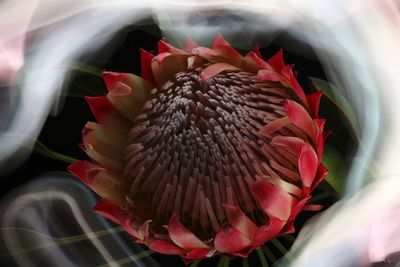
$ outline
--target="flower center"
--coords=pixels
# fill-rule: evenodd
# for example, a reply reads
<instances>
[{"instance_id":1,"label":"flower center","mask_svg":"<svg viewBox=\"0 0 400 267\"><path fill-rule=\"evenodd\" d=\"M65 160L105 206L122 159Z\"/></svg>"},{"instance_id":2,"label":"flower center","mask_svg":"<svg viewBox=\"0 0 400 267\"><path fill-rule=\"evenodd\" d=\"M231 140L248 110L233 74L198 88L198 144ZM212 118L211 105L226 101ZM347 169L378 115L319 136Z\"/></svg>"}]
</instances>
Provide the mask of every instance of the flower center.
<instances>
[{"instance_id":1,"label":"flower center","mask_svg":"<svg viewBox=\"0 0 400 267\"><path fill-rule=\"evenodd\" d=\"M179 73L160 88L154 88L151 93L151 99L144 104L141 114L137 116L128 136L128 145L125 152L127 162L125 172L132 184L128 196L135 204L131 207L141 220L148 218L154 219L152 225L161 225L166 224L172 213L176 212L184 223L195 228L212 228L217 231L226 220L223 204L239 206L259 222L265 223L266 218L258 214L255 202L250 191L250 187L254 180L264 176L280 176L283 167L290 168L291 162L269 145L272 135L259 135L259 130L268 123L287 115L283 106L283 99L291 98L289 90L276 83L260 81L253 74L240 71L224 71L206 81L201 80L200 73L207 66L202 66ZM289 128L279 130L280 135L291 135Z\"/></svg>"}]
</instances>

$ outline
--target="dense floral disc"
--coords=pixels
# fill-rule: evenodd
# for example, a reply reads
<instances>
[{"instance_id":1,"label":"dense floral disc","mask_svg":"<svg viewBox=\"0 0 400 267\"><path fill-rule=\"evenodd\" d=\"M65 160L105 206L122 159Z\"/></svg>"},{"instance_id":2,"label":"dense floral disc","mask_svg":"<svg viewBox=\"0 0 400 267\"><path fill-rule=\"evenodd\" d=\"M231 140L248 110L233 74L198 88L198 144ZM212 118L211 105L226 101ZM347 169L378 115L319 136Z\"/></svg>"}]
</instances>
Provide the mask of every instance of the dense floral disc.
<instances>
[{"instance_id":1,"label":"dense floral disc","mask_svg":"<svg viewBox=\"0 0 400 267\"><path fill-rule=\"evenodd\" d=\"M189 39L184 50L176 48L160 40L158 47L159 53L156 57L142 49L141 54L142 78L132 74L104 72L103 77L108 89L107 96L86 98L98 123L89 122L83 131L83 147L92 161L82 161L71 165L69 169L103 198L95 207L96 211L124 227L133 237L136 242L145 244L159 253L180 255L186 262L220 254L245 257L252 251L271 238L294 231L293 222L297 214L305 208L313 190L328 172L321 162L325 134L323 130L325 120L318 118L319 92L306 96L292 72L292 66L284 64L281 51L265 63L257 49L243 57L218 34L211 49L198 46Z\"/></svg>"}]
</instances>

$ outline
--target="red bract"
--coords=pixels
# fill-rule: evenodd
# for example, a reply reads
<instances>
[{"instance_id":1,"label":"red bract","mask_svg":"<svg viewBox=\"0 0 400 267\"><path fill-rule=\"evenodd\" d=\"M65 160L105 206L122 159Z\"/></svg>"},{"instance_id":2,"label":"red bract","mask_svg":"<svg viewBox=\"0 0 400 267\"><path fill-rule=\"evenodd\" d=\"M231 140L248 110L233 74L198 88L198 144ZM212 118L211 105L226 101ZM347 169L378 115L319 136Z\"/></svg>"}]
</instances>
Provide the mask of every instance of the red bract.
<instances>
[{"instance_id":1,"label":"red bract","mask_svg":"<svg viewBox=\"0 0 400 267\"><path fill-rule=\"evenodd\" d=\"M186 49L178 49L163 41L158 44L159 53L156 57L142 49L141 54L142 78L132 74L106 72L102 75L109 92L106 96L86 98L98 123L88 122L83 132L83 147L93 162L83 161L70 165L69 170L103 198L95 207L95 211L124 227L137 243L145 244L159 253L179 255L187 262L221 254L245 257L253 250L272 238L294 231L293 224L295 217L305 206L315 188L328 172L321 162L325 135L323 130L324 120L317 118L320 97L319 93L306 96L293 73L291 65L285 65L281 51L265 63L258 50L250 52L244 57L229 45L219 34L211 49L198 46L189 39Z\"/></svg>"}]
</instances>

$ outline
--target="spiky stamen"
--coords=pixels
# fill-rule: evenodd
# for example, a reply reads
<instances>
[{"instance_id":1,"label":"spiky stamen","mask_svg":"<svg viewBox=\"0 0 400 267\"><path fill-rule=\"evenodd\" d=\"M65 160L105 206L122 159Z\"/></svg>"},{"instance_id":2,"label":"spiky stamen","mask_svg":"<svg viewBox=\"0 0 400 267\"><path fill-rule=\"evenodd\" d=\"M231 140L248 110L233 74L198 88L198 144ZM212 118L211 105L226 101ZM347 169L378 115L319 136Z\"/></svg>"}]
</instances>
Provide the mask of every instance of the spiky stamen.
<instances>
[{"instance_id":1,"label":"spiky stamen","mask_svg":"<svg viewBox=\"0 0 400 267\"><path fill-rule=\"evenodd\" d=\"M295 180L299 180L295 165L277 150L270 146L272 136L258 133L267 124L287 115L283 105L284 100L292 97L289 89L282 88L279 84L257 80L254 74L241 71L225 71L205 81L200 76L206 65L178 73L159 89L153 89L150 98L144 105L141 114L134 120L134 126L130 131L125 155L127 163L125 173L131 180L132 185L128 195L136 203L135 212L148 215L141 219L156 218L154 225L164 225L173 212L178 213L181 219L195 227L200 226L204 229L213 228L216 232L227 219L222 204L239 205L253 217L259 217L261 225L266 223L266 217L256 215L256 206L250 188L255 179L265 176L288 176ZM289 129L283 128L276 132L282 135L294 135Z\"/></svg>"},{"instance_id":2,"label":"spiky stamen","mask_svg":"<svg viewBox=\"0 0 400 267\"><path fill-rule=\"evenodd\" d=\"M228 44L219 33L214 42L212 49L198 46L191 41L185 50L178 49L160 40L158 47L159 53L156 57L145 51L141 51L142 75L144 79L132 74L105 72L103 76L108 90L107 96L86 98L98 123L88 123L83 132L83 147L93 162L81 161L71 165L68 169L104 198L95 207L96 211L125 228L136 242L148 245L151 249L164 254L180 255L186 262L220 254L245 257L253 250L272 238L293 231L294 219L305 206L315 188L328 172L321 162L325 137L324 120L318 118L320 92L306 96L294 76L291 65L285 65L281 51L266 62L260 56L259 51L249 52L244 58Z\"/></svg>"}]
</instances>

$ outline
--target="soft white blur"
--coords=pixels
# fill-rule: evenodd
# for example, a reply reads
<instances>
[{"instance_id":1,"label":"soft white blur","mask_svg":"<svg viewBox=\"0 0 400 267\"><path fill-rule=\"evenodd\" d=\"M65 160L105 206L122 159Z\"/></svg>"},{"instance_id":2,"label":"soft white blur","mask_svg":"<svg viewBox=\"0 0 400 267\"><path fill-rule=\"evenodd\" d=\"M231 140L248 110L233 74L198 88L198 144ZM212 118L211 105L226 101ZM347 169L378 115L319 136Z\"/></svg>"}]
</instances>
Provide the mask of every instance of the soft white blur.
<instances>
[{"instance_id":1,"label":"soft white blur","mask_svg":"<svg viewBox=\"0 0 400 267\"><path fill-rule=\"evenodd\" d=\"M30 6L24 1L2 1L0 7L0 79L16 91L18 100L11 104L6 126L0 128L0 168L5 169L4 163L17 163L23 155L15 153L30 140L22 135L36 137L51 109L57 110L62 102L60 89L70 63L87 52L103 45L125 25L137 23L144 18L153 17L168 40L181 45L186 35L207 45L219 30L238 47L249 48L256 40L264 46L282 31L288 32L297 43L308 43L313 47L329 78L352 105L361 130L360 146L349 175L346 198L304 229L294 248L295 260L292 266L368 266L370 262L384 260L389 254L399 251L400 222L399 207L400 184L398 156L400 129L400 121L397 117L400 105L399 75L400 65L400 17L398 5L392 0L297 0L199 1L135 1L109 0L83 1L65 0L59 1L41 0L29 2ZM29 52L23 55L25 34L34 34L36 38ZM306 52L297 46L293 47L291 42L281 43L285 49L299 53ZM235 17L226 17L227 12Z\"/></svg>"},{"instance_id":2,"label":"soft white blur","mask_svg":"<svg viewBox=\"0 0 400 267\"><path fill-rule=\"evenodd\" d=\"M3 215L0 219L0 261L3 266L15 266L14 262L20 267L43 266L98 266L103 265L115 267L121 265L120 259L125 260L127 266L141 267L148 266L158 266L158 264L148 257L139 258L135 256L144 250L138 245L128 243L124 240L107 220L91 211L96 202L93 192L74 177L70 175L58 173L53 173L38 177L33 181L13 192L2 201L0 208Z\"/></svg>"}]
</instances>

